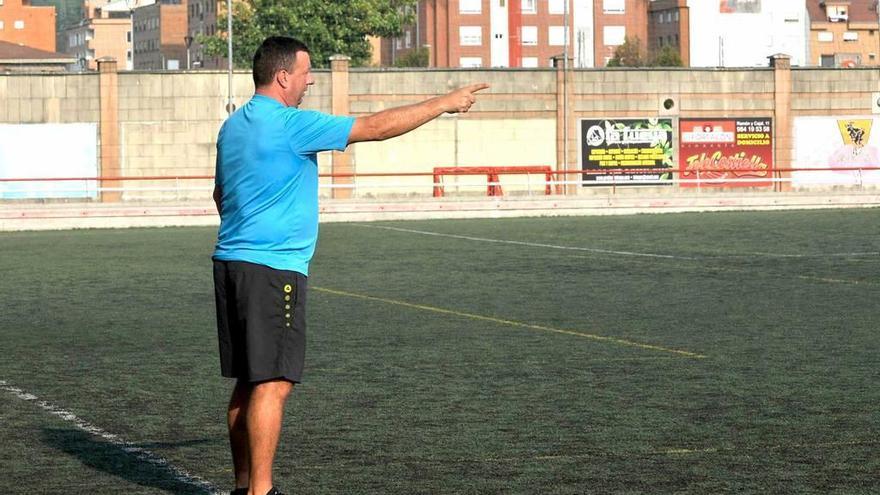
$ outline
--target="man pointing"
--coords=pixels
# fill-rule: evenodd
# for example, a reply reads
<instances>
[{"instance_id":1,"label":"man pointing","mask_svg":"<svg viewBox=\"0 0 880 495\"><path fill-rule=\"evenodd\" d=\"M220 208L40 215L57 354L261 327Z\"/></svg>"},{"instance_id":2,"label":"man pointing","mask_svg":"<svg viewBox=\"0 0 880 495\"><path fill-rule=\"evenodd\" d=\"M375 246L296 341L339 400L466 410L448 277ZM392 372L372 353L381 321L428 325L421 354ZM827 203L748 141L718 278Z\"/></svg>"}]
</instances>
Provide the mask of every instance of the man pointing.
<instances>
[{"instance_id":1,"label":"man pointing","mask_svg":"<svg viewBox=\"0 0 880 495\"><path fill-rule=\"evenodd\" d=\"M269 37L259 47L253 59L253 77L256 89L254 97L226 120L219 133L214 197L221 219L213 263L221 369L223 376L237 379L228 407L228 423L236 486L233 494L266 495L280 494L272 483L272 466L280 434L284 405L295 383L300 382L305 352L305 313L308 266L314 252L318 230L318 176L316 152L343 149L355 142L383 140L404 134L446 113L467 112L475 101L475 92L488 88L488 84L474 84L422 102L355 118L298 109L310 85L314 84L308 47L291 37Z\"/></svg>"}]
</instances>

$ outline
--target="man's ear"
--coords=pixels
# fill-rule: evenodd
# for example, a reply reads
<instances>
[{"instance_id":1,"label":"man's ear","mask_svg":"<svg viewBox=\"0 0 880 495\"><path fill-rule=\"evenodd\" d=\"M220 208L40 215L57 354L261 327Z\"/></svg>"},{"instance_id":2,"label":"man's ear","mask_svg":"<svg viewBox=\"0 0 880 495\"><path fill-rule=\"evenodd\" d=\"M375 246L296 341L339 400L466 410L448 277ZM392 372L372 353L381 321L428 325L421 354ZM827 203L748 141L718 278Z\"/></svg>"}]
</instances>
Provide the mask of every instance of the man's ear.
<instances>
[{"instance_id":1,"label":"man's ear","mask_svg":"<svg viewBox=\"0 0 880 495\"><path fill-rule=\"evenodd\" d=\"M275 77L276 81L282 88L286 89L288 86L288 81L289 73L284 70L280 70L276 72Z\"/></svg>"}]
</instances>

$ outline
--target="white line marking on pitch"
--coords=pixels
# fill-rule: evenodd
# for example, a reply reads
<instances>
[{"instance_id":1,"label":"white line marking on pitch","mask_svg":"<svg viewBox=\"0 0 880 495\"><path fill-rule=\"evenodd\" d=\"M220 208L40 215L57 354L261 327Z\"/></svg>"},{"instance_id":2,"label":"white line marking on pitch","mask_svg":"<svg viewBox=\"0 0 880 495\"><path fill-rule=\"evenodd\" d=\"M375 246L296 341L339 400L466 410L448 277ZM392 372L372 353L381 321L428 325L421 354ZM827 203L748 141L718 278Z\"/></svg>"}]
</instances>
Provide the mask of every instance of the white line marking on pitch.
<instances>
[{"instance_id":1,"label":"white line marking on pitch","mask_svg":"<svg viewBox=\"0 0 880 495\"><path fill-rule=\"evenodd\" d=\"M698 258L661 254L610 250L595 248L555 245L551 244L495 239L461 235L434 232L385 226L365 225L356 225L361 227L387 230L433 236L444 237L482 242L498 243L534 247L564 250L588 252L652 258L688 260L698 260Z\"/></svg>"},{"instance_id":2,"label":"white line marking on pitch","mask_svg":"<svg viewBox=\"0 0 880 495\"><path fill-rule=\"evenodd\" d=\"M760 256L760 257L779 258L836 258L861 257L880 256L880 252L863 252L810 254L792 254L778 253L756 252L747 253L724 255L715 255L710 257L715 258L732 258L737 257L744 258Z\"/></svg>"},{"instance_id":3,"label":"white line marking on pitch","mask_svg":"<svg viewBox=\"0 0 880 495\"><path fill-rule=\"evenodd\" d=\"M200 488L212 495L222 494L221 490L206 480L173 465L166 459L141 447L139 447L80 418L74 414L10 384L4 380L0 380L0 389L9 392L20 399L34 404L50 414L72 424L78 429L102 439L118 447L125 452L134 456L138 459L158 467L164 468L170 471L176 481Z\"/></svg>"},{"instance_id":4,"label":"white line marking on pitch","mask_svg":"<svg viewBox=\"0 0 880 495\"><path fill-rule=\"evenodd\" d=\"M880 256L879 251L812 254L793 254L758 252L725 254L721 255L687 256L612 250L584 247L554 245L550 244L487 238L412 229L375 225L355 224L359 227L379 229L432 236L444 237L482 242L496 243L555 249L641 257L682 260L697 261L706 261L722 259L763 257L776 258L835 258Z\"/></svg>"}]
</instances>

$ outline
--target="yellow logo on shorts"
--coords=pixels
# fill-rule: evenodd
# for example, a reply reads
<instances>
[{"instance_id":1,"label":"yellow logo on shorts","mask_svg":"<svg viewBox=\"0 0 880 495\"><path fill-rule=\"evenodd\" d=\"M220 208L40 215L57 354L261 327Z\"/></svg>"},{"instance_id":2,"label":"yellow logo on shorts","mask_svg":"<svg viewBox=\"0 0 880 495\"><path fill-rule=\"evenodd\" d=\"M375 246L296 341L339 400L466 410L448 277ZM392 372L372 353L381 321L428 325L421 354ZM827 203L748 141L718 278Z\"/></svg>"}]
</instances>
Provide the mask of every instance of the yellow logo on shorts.
<instances>
[{"instance_id":1,"label":"yellow logo on shorts","mask_svg":"<svg viewBox=\"0 0 880 495\"><path fill-rule=\"evenodd\" d=\"M285 293L289 293L292 291L292 287L290 284L286 284L284 287L284 291Z\"/></svg>"}]
</instances>

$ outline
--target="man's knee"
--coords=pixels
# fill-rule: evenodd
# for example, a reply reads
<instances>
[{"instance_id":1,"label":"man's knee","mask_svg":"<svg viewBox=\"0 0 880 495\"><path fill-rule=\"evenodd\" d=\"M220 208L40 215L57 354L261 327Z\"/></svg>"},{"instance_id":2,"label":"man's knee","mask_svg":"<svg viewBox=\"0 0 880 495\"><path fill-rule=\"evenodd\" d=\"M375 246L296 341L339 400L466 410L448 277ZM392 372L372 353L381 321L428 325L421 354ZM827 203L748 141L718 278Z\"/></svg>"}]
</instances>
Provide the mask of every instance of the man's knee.
<instances>
[{"instance_id":1,"label":"man's knee","mask_svg":"<svg viewBox=\"0 0 880 495\"><path fill-rule=\"evenodd\" d=\"M271 396L279 400L285 400L292 391L294 387L294 383L284 379L277 379L257 383L254 387L254 391L262 395L266 395Z\"/></svg>"}]
</instances>

